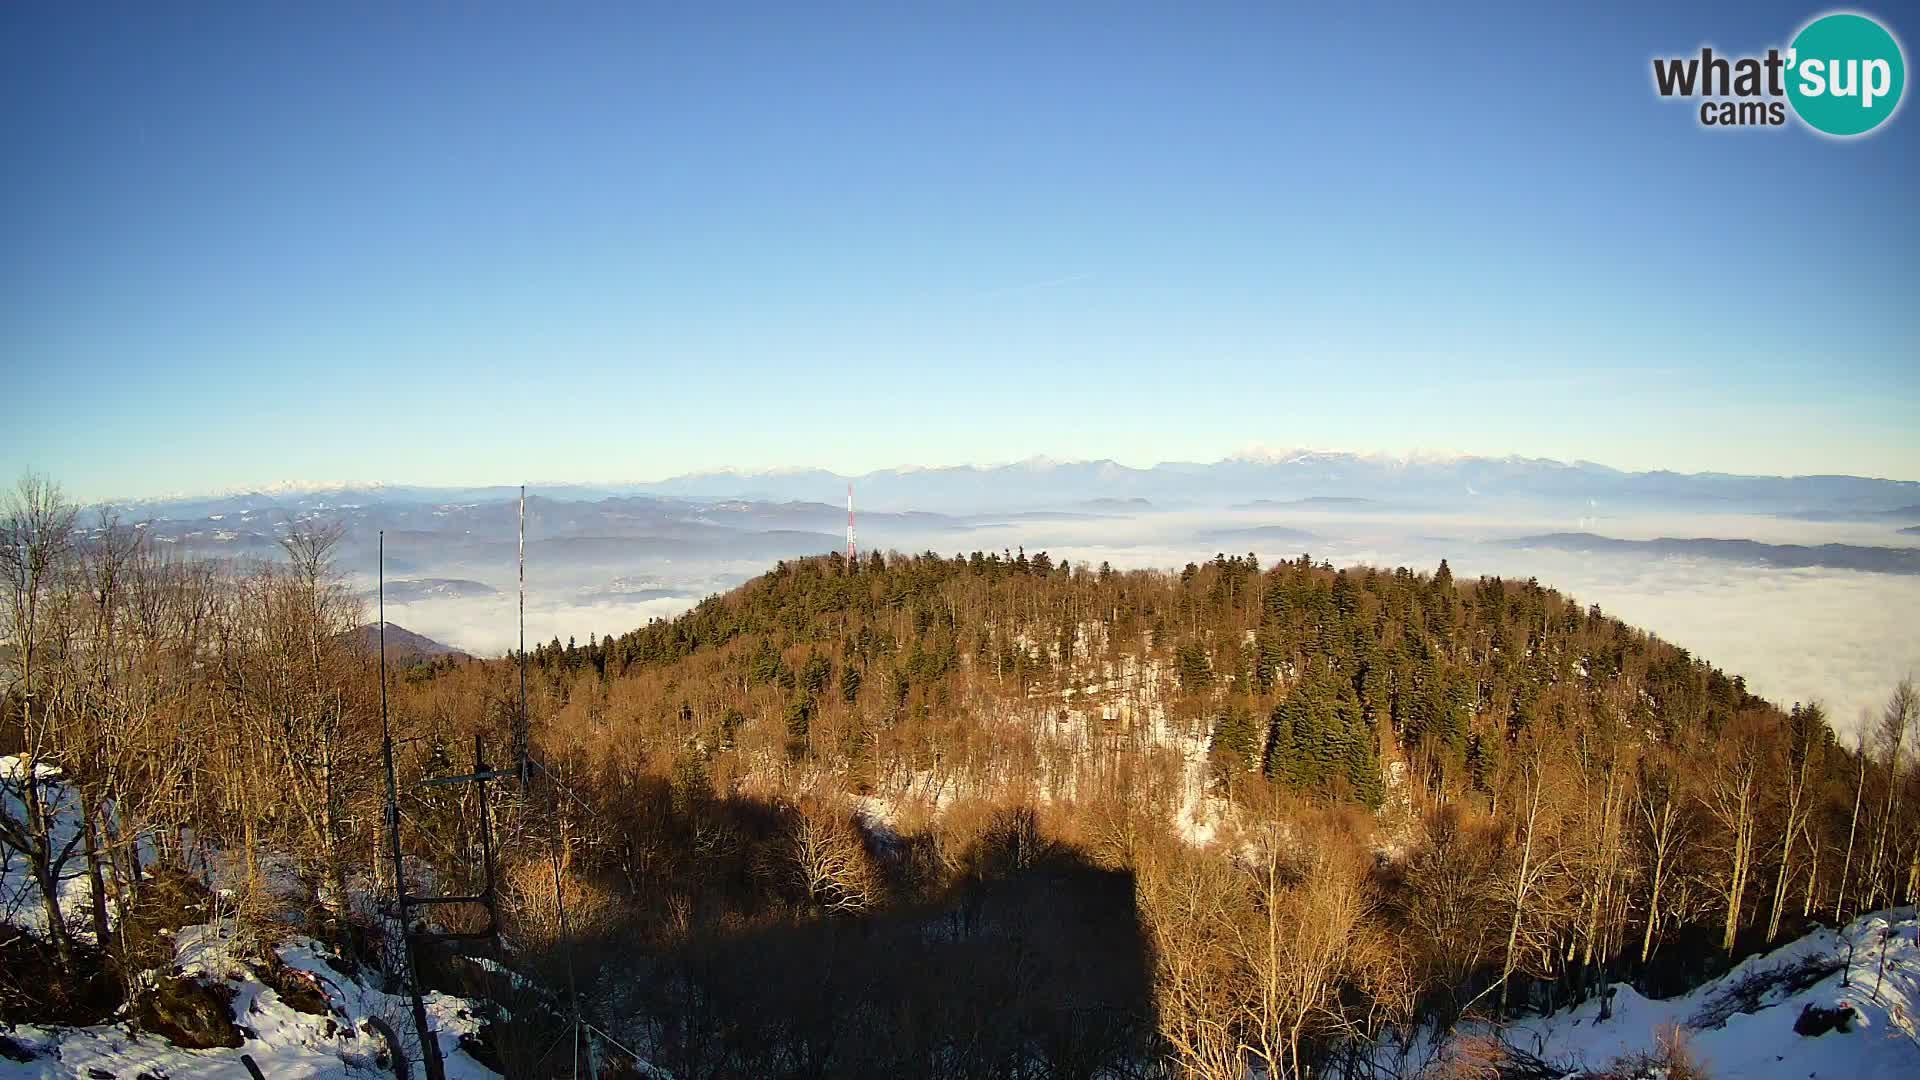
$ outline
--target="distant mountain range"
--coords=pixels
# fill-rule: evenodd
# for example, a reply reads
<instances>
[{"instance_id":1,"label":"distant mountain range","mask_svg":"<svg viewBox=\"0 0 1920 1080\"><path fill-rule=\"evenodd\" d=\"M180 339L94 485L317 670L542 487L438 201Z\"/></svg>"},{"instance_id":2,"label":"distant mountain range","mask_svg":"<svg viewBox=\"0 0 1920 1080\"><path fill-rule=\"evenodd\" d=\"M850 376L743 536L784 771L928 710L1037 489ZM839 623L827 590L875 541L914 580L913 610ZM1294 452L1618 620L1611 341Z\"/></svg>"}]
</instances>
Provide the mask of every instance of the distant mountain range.
<instances>
[{"instance_id":1,"label":"distant mountain range","mask_svg":"<svg viewBox=\"0 0 1920 1080\"><path fill-rule=\"evenodd\" d=\"M1765 513L1811 520L1920 524L1920 483L1842 476L1780 477L1625 472L1590 463L1518 458L1401 458L1305 451L1276 455L1249 455L1207 464L1168 463L1142 469L1114 463L1037 460L1003 466L886 470L853 477L861 535L882 546L913 550L969 546L971 535L1017 533L1029 547L1068 546L1104 536L1121 537L1128 517L1151 518L1166 542L1198 541L1210 550L1308 546L1341 536L1338 518L1441 511L1550 520L1592 516L1588 508ZM842 549L845 543L847 477L818 470L695 474L653 484L544 486L527 498L527 562L542 574L537 588L575 591L585 603L635 603L684 597L781 559ZM335 564L370 590L375 537L385 532L389 604L482 600L511 585L517 558L518 487L456 488L376 485L359 488L294 488L119 504L116 509L162 547L219 558L280 559L279 540L295 520L338 521L347 530ZM1920 574L1920 552L1833 544L1806 548L1733 539L1616 540L1580 532L1530 538L1531 546L1708 557L1778 566L1822 566ZM666 571L669 580L639 588L612 588L608 583L644 567ZM1197 510L1245 516L1208 519L1179 512Z\"/></svg>"},{"instance_id":2,"label":"distant mountain range","mask_svg":"<svg viewBox=\"0 0 1920 1080\"><path fill-rule=\"evenodd\" d=\"M1920 523L1920 505L1909 505L1886 510L1848 509L1818 509L1785 513L1780 516L1803 520L1821 522L1855 522ZM1911 529L1902 529L1907 532L1915 531Z\"/></svg>"},{"instance_id":3,"label":"distant mountain range","mask_svg":"<svg viewBox=\"0 0 1920 1080\"><path fill-rule=\"evenodd\" d=\"M1812 568L1845 569L1898 574L1920 574L1920 549L1872 547L1833 543L1812 546L1768 544L1746 539L1687 538L1658 538L1650 540L1628 540L1583 533L1557 533L1516 538L1505 542L1506 546L1521 548L1546 548L1587 553L1630 553L1707 558L1786 568Z\"/></svg>"},{"instance_id":4,"label":"distant mountain range","mask_svg":"<svg viewBox=\"0 0 1920 1080\"><path fill-rule=\"evenodd\" d=\"M459 500L423 498L421 490L380 488L375 491L171 501L122 505L116 508L160 546L217 557L278 559L279 541L292 522L309 519L343 524L347 532L336 562L371 570L371 549L378 533L386 533L389 602L479 597L494 587L445 568L476 565L511 568L516 560L517 489L504 489L497 497ZM532 495L527 499L528 559L537 564L623 569L642 559L673 558L695 552L707 557L758 562L833 549L843 542L845 511L823 503L775 504L618 496L580 502ZM917 515L874 515L877 520L915 521Z\"/></svg>"},{"instance_id":5,"label":"distant mountain range","mask_svg":"<svg viewBox=\"0 0 1920 1080\"><path fill-rule=\"evenodd\" d=\"M973 514L1074 506L1105 511L1130 511L1149 501L1156 509L1292 501L1300 508L1332 509L1325 500L1386 499L1405 505L1450 504L1483 499L1522 499L1763 512L1823 520L1909 513L1920 506L1920 482L1838 475L1786 476L1624 471L1591 462L1518 457L1402 457L1330 451L1299 450L1241 455L1210 463L1168 462L1140 469L1109 460L1061 461L1039 458L1007 465L888 469L852 476L817 469L701 472L645 483L538 485L540 496L557 504L636 498L703 503L710 522L742 515L761 528L819 528L833 515L845 515L838 501L851 481L859 506L892 510ZM412 504L441 508L510 503L519 489L508 486L452 488L376 485L280 489L121 503L128 516L200 517L239 511L336 510Z\"/></svg>"},{"instance_id":6,"label":"distant mountain range","mask_svg":"<svg viewBox=\"0 0 1920 1080\"><path fill-rule=\"evenodd\" d=\"M1318 539L1317 535L1308 531L1286 526L1269 525L1232 529L1216 530L1202 534L1202 539L1232 544L1247 543L1263 544L1277 542L1309 542Z\"/></svg>"},{"instance_id":7,"label":"distant mountain range","mask_svg":"<svg viewBox=\"0 0 1920 1080\"><path fill-rule=\"evenodd\" d=\"M1051 505L1092 498L1145 498L1162 507L1228 503L1250 499L1389 498L1402 502L1449 502L1480 498L1583 500L1776 512L1881 511L1920 502L1920 482L1841 476L1750 476L1718 473L1628 472L1593 463L1517 457L1421 458L1304 450L1234 457L1211 463L1168 462L1141 469L1108 460L1065 462L1041 459L1007 465L885 470L849 477L821 470L698 473L635 487L655 494L688 497L723 493L753 499L794 499L842 490L851 479L858 499L878 505L950 510Z\"/></svg>"}]
</instances>

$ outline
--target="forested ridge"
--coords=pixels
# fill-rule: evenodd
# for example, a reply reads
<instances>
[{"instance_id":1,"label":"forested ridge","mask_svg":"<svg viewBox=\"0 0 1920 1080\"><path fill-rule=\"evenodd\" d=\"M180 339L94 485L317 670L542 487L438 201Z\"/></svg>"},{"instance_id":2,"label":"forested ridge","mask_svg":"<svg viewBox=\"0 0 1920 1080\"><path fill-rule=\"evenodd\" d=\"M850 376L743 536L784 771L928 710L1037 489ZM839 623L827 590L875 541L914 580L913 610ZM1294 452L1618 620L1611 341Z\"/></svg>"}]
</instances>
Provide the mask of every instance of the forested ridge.
<instances>
[{"instance_id":1,"label":"forested ridge","mask_svg":"<svg viewBox=\"0 0 1920 1080\"><path fill-rule=\"evenodd\" d=\"M1291 560L1271 566L1224 552L1176 571L1121 571L1006 551L795 559L670 621L533 648L526 667L535 783L491 788L504 943L466 950L512 964L529 983L490 981L448 947L427 969L447 986L501 1002L488 1049L507 1075L550 1075L562 995L633 1052L678 1076L1299 1076L1353 1067L1396 1034L1550 1007L1629 981L1650 995L1677 991L1806 926L1913 899L1920 882L1920 778L1909 744L1916 697L1903 683L1870 727L1838 737L1817 703L1781 707L1748 693L1741 678L1538 583ZM10 640L1 753L18 753L0 844L44 883L78 867L93 881L87 912L63 911L58 888L38 890L39 917L7 911L10 970L61 973L48 981L0 980L9 1018L111 1007L142 995L139 921L121 918L170 867L207 877L217 863L259 933L294 924L351 950L392 931L352 898L382 895L378 667L354 631L366 617L329 562L336 535L310 522L288 532L283 563L220 566L171 560L114 520L82 523L49 485L26 483L9 504L4 551ZM473 889L483 873L472 794L415 784L462 770L476 736L498 762L511 758L520 705L517 662L444 657L393 668L389 681L409 856L445 890ZM87 827L66 841L49 831L36 765L55 770L79 794ZM433 915L446 928L473 928L481 913L452 907Z\"/></svg>"},{"instance_id":2,"label":"forested ridge","mask_svg":"<svg viewBox=\"0 0 1920 1080\"><path fill-rule=\"evenodd\" d=\"M1177 574L1078 570L1048 557L976 552L967 557L869 555L852 568L839 554L789 563L682 616L582 646L556 640L533 651L535 665L562 682L587 667L601 680L654 670L733 647L718 685L739 687L721 708L766 707L755 687L784 691L790 728L803 741L816 714L833 710L834 689L849 707L876 673L894 700L858 714L888 724L955 713L972 676L988 672L1017 699L1085 684L1089 671L1123 653L1163 656L1183 696L1175 708L1210 723L1225 783L1250 769L1291 788L1381 804L1380 744L1383 729L1435 789L1488 792L1503 751L1536 724L1576 728L1598 717L1670 743L1686 728L1716 735L1740 710L1772 708L1746 691L1742 680L1531 581L1455 583L1444 560L1435 574L1315 565L1308 555L1263 571L1254 556L1219 556Z\"/></svg>"}]
</instances>

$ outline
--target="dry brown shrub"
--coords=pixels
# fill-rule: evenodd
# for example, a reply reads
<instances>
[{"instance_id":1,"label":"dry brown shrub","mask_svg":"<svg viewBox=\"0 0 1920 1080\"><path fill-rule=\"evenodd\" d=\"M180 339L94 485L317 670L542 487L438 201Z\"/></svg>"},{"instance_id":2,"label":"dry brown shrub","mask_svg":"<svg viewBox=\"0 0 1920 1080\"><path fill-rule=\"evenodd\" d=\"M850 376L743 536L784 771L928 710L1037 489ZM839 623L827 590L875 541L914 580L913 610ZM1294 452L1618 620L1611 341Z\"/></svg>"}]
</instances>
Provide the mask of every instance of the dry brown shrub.
<instances>
[{"instance_id":1,"label":"dry brown shrub","mask_svg":"<svg viewBox=\"0 0 1920 1080\"><path fill-rule=\"evenodd\" d=\"M1686 1030L1675 1025L1663 1025L1656 1031L1656 1047L1649 1052L1624 1056L1609 1064L1605 1071L1595 1074L1592 1080L1644 1080L1649 1077L1659 1077L1665 1080L1711 1080L1710 1075L1693 1056Z\"/></svg>"},{"instance_id":2,"label":"dry brown shrub","mask_svg":"<svg viewBox=\"0 0 1920 1080\"><path fill-rule=\"evenodd\" d=\"M501 876L502 917L509 935L521 948L536 954L550 951L565 939L583 937L605 928L613 912L613 898L606 889L566 867L560 869L557 876L552 861L535 858L512 864Z\"/></svg>"}]
</instances>

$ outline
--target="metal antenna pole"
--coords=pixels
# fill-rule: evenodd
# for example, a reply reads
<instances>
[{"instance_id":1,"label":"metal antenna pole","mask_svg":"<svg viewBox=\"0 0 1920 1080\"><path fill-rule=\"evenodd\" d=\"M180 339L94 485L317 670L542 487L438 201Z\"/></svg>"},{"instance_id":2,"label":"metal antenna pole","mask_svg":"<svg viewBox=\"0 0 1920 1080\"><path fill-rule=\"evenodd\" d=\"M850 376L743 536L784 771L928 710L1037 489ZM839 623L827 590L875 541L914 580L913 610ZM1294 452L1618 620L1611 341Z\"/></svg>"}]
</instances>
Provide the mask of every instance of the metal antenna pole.
<instances>
[{"instance_id":1,"label":"metal antenna pole","mask_svg":"<svg viewBox=\"0 0 1920 1080\"><path fill-rule=\"evenodd\" d=\"M387 700L386 661L384 646L384 634L386 622L384 616L384 529L378 533L377 563L378 591L378 643L383 743L386 748L390 780L392 775L391 764L391 738ZM389 782L389 804L395 801L395 786Z\"/></svg>"},{"instance_id":2,"label":"metal antenna pole","mask_svg":"<svg viewBox=\"0 0 1920 1080\"><path fill-rule=\"evenodd\" d=\"M525 484L520 487L519 512L518 570L519 578L519 675L520 709L515 735L517 764L522 791L525 792L530 779L529 756L530 732L530 719L528 711L526 682L527 664L525 629Z\"/></svg>"},{"instance_id":3,"label":"metal antenna pole","mask_svg":"<svg viewBox=\"0 0 1920 1080\"><path fill-rule=\"evenodd\" d=\"M383 752L387 786L386 816L396 892L396 910L406 967L406 977L411 1009L421 1048L421 1053L428 1080L445 1080L443 1063L427 1015L417 979L417 960L410 926L399 827L398 788L389 718L387 675L384 642L386 621L384 617L384 530L379 533L378 552L379 670Z\"/></svg>"},{"instance_id":4,"label":"metal antenna pole","mask_svg":"<svg viewBox=\"0 0 1920 1080\"><path fill-rule=\"evenodd\" d=\"M523 794L530 794L531 765L530 746L530 717L527 698L527 654L525 640L525 545L526 499L524 483L520 489L518 520L519 636L518 669L519 673L520 711L516 736L519 774ZM549 853L557 918L566 958L569 1007L573 1042L572 1074L577 1079L579 1075L579 1047L582 1026L572 946L570 939L561 872L562 824L559 802L559 791L555 791L553 801L555 831ZM550 784L558 786L560 781L544 768Z\"/></svg>"},{"instance_id":5,"label":"metal antenna pole","mask_svg":"<svg viewBox=\"0 0 1920 1080\"><path fill-rule=\"evenodd\" d=\"M553 801L555 831L550 850L550 856L556 913L562 946L565 952L570 1018L574 1034L574 1052L573 1075L578 1078L580 1028L582 1024L573 954L573 944L570 937L561 873L561 852L564 838L561 827L563 819L557 791ZM557 786L561 782L548 771L549 782Z\"/></svg>"}]
</instances>

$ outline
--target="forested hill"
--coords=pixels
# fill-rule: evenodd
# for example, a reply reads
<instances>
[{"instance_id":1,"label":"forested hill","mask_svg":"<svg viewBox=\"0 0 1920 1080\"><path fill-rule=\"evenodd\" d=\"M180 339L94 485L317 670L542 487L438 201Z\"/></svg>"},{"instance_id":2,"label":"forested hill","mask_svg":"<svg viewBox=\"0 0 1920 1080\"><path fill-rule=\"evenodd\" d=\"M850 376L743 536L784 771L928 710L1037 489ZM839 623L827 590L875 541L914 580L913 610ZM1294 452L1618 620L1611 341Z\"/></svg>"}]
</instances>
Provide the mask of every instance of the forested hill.
<instances>
[{"instance_id":1,"label":"forested hill","mask_svg":"<svg viewBox=\"0 0 1920 1080\"><path fill-rule=\"evenodd\" d=\"M1903 749L1917 697L1902 683L1874 729L1842 744L1815 702L1782 709L1701 658L1533 581L1456 580L1444 561L1432 573L1219 555L1176 571L1116 571L1008 552L793 560L678 617L605 639L543 645L533 654L534 724L541 751L585 784L593 815L615 824L580 866L627 878L627 904L666 894L713 898L760 862L701 857L715 836L762 830L742 804L784 806L807 842L840 828L840 857L808 862L796 894L748 888L715 920L762 918L770 894L814 913L875 912L1031 867L1034 850L1066 851L1130 878L1140 955L1153 983L1151 1044L1185 1076L1234 1077L1263 1053L1268 1075L1301 1076L1402 1032L1584 1001L1622 980L1655 997L1678 992L1816 924L1912 900L1920 886L1920 775ZM628 867L681 851L646 885Z\"/></svg>"},{"instance_id":2,"label":"forested hill","mask_svg":"<svg viewBox=\"0 0 1920 1080\"><path fill-rule=\"evenodd\" d=\"M1456 581L1444 563L1431 573L1221 556L1174 571L1113 572L1015 552L793 560L668 622L534 651L523 698L513 658L377 664L364 648L364 606L331 567L339 531L303 522L283 540L284 561L242 565L184 559L119 526L83 540L53 487L27 484L5 527L22 559L0 583L11 653L0 703L0 946L0 1023L79 1025L95 1043L124 1004L146 1009L174 951L121 931L186 878L224 898L211 923L245 942L308 934L392 995L412 980L387 914L399 885L437 900L416 930L471 935L475 967L437 945L417 974L484 1013L472 1049L511 1077L571 1075L552 1054L576 1014L620 1048L677 1076L1319 1076L1463 1021L1497 1024L1629 983L1651 997L1678 991L1813 926L1912 901L1920 887L1920 777L1907 736L1920 699L1903 683L1861 743L1839 744L1816 705L1783 711L1700 659L1531 581ZM468 793L447 782L509 760L524 729L532 746L525 777Z\"/></svg>"},{"instance_id":3,"label":"forested hill","mask_svg":"<svg viewBox=\"0 0 1920 1080\"><path fill-rule=\"evenodd\" d=\"M792 754L857 759L876 731L931 745L977 710L1095 689L1124 657L1164 660L1174 713L1208 725L1223 781L1249 769L1296 788L1379 803L1382 753L1420 762L1434 785L1489 790L1501 749L1535 726L1569 730L1593 725L1670 742L1681 730L1715 733L1743 708L1779 712L1746 692L1742 680L1533 581L1455 581L1444 561L1436 571L1337 569L1304 556L1264 570L1253 556L1219 556L1176 573L1079 568L1039 555L976 552L966 557L868 555L851 565L839 554L790 562L677 618L602 640L541 646L532 661L554 676L590 671L596 680L648 677L635 707L692 723L676 734L719 746L747 718L777 712Z\"/></svg>"}]
</instances>

